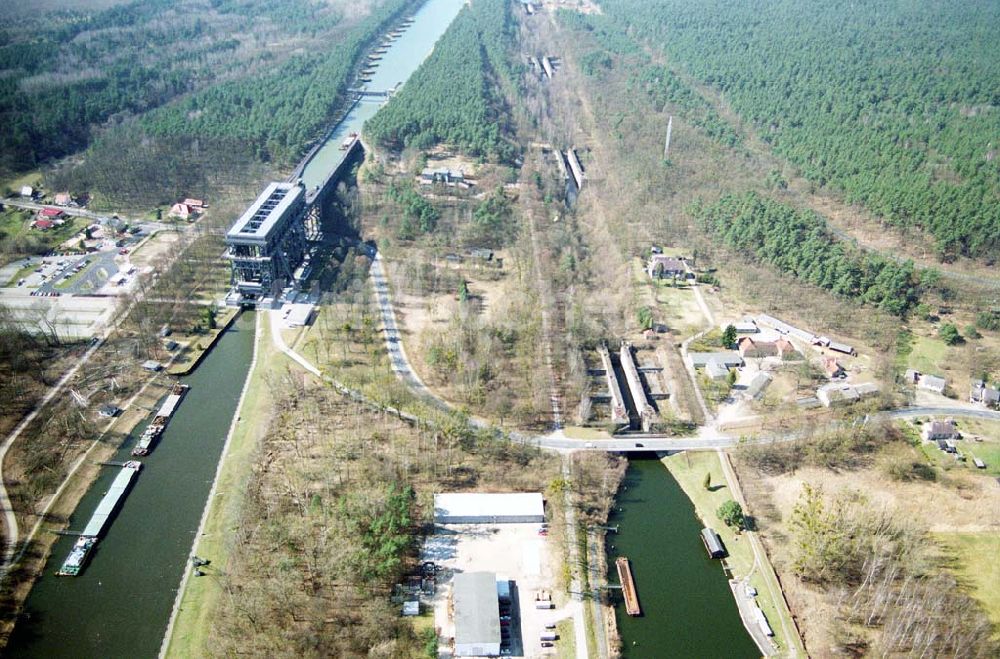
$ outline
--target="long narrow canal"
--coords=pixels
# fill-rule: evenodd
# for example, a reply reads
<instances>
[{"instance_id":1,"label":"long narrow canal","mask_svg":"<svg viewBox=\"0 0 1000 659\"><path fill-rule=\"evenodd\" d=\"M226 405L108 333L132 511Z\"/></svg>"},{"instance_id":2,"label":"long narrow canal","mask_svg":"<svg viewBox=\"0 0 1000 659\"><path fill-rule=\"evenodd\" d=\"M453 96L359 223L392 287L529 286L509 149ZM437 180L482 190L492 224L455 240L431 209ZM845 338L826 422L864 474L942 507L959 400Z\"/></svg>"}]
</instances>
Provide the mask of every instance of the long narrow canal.
<instances>
[{"instance_id":1,"label":"long narrow canal","mask_svg":"<svg viewBox=\"0 0 1000 659\"><path fill-rule=\"evenodd\" d=\"M5 652L20 657L156 657L187 559L252 355L253 315L245 314L225 334L193 374L183 380L192 387L152 454L142 460L145 467L81 577L57 578L54 573L76 539L68 536L58 540L42 576L35 584ZM414 14L415 22L393 43L379 62L368 89L386 91L408 80L464 5L466 0L429 0ZM381 107L379 102L361 102L346 116L307 164L302 175L307 187L322 181L341 159L340 143L350 132L360 133L363 123ZM70 521L69 529L82 529L118 470L110 467L101 475L81 501ZM143 429L140 425L113 459L124 462Z\"/></svg>"},{"instance_id":2,"label":"long narrow canal","mask_svg":"<svg viewBox=\"0 0 1000 659\"><path fill-rule=\"evenodd\" d=\"M56 544L42 576L35 584L6 651L10 656L26 657L155 657L166 627L175 596L251 360L254 336L254 314L246 312L227 330L192 375L181 380L192 387L151 454L142 459L144 468L80 577L54 577L54 573L76 539L62 536ZM110 467L104 471L79 504L69 523L69 529L81 530L119 469ZM113 459L119 461L131 459L129 453L143 428L139 426Z\"/></svg>"},{"instance_id":3,"label":"long narrow canal","mask_svg":"<svg viewBox=\"0 0 1000 659\"><path fill-rule=\"evenodd\" d=\"M618 583L614 562L619 555L631 559L642 616L629 617L622 601L615 608L624 657L648 659L663 657L710 657L745 658L760 657L760 652L742 624L737 607L719 561L710 559L699 537L702 526L689 499L662 463L655 459L632 459L618 497L610 523L619 525L619 534L608 534L610 583Z\"/></svg>"}]
</instances>

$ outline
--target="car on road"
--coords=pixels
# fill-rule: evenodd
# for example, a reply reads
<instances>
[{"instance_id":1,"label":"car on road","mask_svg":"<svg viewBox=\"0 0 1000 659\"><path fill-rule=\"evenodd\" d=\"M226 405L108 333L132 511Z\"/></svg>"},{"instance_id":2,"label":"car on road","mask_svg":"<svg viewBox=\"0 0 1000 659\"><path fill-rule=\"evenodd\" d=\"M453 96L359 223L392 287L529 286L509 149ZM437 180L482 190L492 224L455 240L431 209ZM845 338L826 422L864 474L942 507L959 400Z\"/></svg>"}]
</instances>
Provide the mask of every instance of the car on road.
<instances>
[{"instance_id":1,"label":"car on road","mask_svg":"<svg viewBox=\"0 0 1000 659\"><path fill-rule=\"evenodd\" d=\"M550 648L555 646L552 642L544 641L545 642L541 642L541 647L546 648Z\"/></svg>"}]
</instances>

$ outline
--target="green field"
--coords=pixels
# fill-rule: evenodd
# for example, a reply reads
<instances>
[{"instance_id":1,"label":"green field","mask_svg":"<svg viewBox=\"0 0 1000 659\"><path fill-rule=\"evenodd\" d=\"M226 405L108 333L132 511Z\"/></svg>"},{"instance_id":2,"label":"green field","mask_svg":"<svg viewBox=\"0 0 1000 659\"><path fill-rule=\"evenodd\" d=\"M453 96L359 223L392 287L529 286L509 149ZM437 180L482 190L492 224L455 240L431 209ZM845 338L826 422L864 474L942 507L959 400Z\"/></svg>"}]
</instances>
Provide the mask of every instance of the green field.
<instances>
[{"instance_id":1,"label":"green field","mask_svg":"<svg viewBox=\"0 0 1000 659\"><path fill-rule=\"evenodd\" d=\"M982 603L989 617L995 625L1000 626L1000 564L997 560L1000 555L1000 533L958 533L956 534L936 534L935 537L944 545L948 557L953 560L952 571L973 597Z\"/></svg>"},{"instance_id":2,"label":"green field","mask_svg":"<svg viewBox=\"0 0 1000 659\"><path fill-rule=\"evenodd\" d=\"M941 366L944 362L948 347L944 342L935 338L918 336L914 338L912 351L909 356L908 363L909 367L926 374L938 374Z\"/></svg>"}]
</instances>

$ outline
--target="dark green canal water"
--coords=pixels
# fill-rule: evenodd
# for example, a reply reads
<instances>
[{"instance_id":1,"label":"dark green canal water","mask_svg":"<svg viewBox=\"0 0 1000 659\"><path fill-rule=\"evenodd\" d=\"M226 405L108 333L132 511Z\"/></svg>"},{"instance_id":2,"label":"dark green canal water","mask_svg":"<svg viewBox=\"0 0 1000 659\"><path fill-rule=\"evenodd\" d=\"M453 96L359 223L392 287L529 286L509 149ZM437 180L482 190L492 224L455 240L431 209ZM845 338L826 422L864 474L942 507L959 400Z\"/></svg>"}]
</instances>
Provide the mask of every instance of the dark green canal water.
<instances>
[{"instance_id":1,"label":"dark green canal water","mask_svg":"<svg viewBox=\"0 0 1000 659\"><path fill-rule=\"evenodd\" d=\"M607 535L611 583L619 583L614 561L619 556L627 556L631 561L643 616L628 617L619 594L616 615L622 641L623 656L630 659L693 658L750 658L761 654L743 626L720 561L709 559L699 536L702 526L689 499L662 463L654 459L631 459L610 523L619 525L619 533Z\"/></svg>"},{"instance_id":2,"label":"dark green canal water","mask_svg":"<svg viewBox=\"0 0 1000 659\"><path fill-rule=\"evenodd\" d=\"M35 584L5 654L9 657L156 657L235 409L251 362L254 334L254 315L246 312L228 329L192 375L181 380L192 387L151 454L141 459L144 467L83 573L76 578L53 576L76 538L62 536L55 545L42 578ZM119 469L108 466L87 493L70 520L69 529L82 529ZM143 427L139 427L113 459L120 462L131 458L129 453Z\"/></svg>"}]
</instances>

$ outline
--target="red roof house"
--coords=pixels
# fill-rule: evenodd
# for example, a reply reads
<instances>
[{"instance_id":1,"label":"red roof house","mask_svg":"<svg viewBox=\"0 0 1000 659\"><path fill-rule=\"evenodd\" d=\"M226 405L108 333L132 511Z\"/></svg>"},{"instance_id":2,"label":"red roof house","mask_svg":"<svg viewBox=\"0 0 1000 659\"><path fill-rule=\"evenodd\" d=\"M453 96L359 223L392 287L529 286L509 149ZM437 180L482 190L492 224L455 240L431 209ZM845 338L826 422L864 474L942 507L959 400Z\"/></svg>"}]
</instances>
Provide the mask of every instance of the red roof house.
<instances>
[{"instance_id":1,"label":"red roof house","mask_svg":"<svg viewBox=\"0 0 1000 659\"><path fill-rule=\"evenodd\" d=\"M63 212L61 209L50 207L44 207L40 212L40 216L47 219L55 219L59 218L63 216Z\"/></svg>"},{"instance_id":2,"label":"red roof house","mask_svg":"<svg viewBox=\"0 0 1000 659\"><path fill-rule=\"evenodd\" d=\"M52 220L44 219L36 219L32 224L33 227L40 230L47 230L56 225Z\"/></svg>"}]
</instances>

